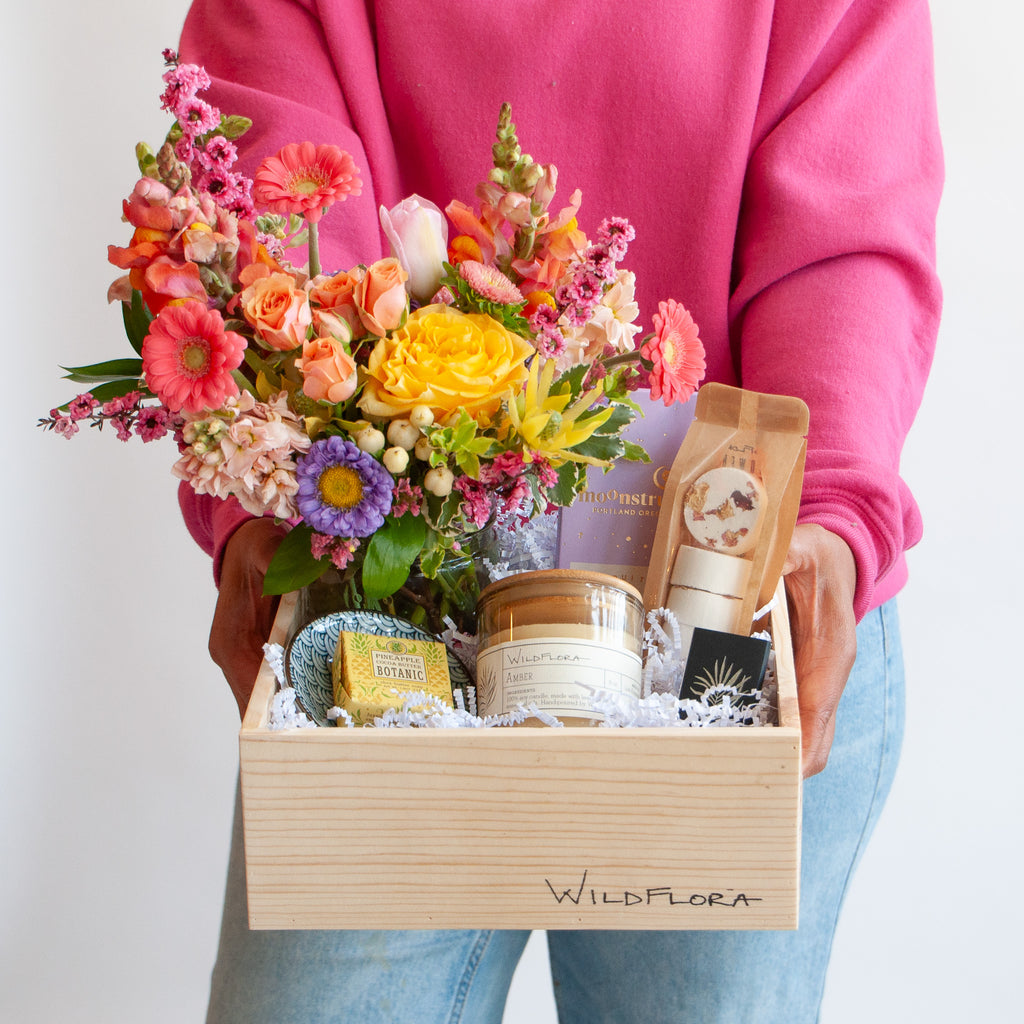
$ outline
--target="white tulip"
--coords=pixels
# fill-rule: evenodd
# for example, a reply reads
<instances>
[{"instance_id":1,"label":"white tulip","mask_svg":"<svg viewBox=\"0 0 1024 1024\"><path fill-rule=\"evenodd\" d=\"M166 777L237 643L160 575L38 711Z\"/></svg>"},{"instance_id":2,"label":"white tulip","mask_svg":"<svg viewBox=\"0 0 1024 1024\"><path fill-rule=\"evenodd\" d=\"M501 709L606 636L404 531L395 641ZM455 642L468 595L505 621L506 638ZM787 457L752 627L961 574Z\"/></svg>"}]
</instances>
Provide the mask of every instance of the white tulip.
<instances>
[{"instance_id":1,"label":"white tulip","mask_svg":"<svg viewBox=\"0 0 1024 1024\"><path fill-rule=\"evenodd\" d=\"M391 209L380 206L380 220L391 247L392 255L396 257L409 275L406 286L410 294L420 303L428 303L438 289L440 280L444 273L443 263L447 258L447 223L440 209L434 203L413 194Z\"/></svg>"}]
</instances>

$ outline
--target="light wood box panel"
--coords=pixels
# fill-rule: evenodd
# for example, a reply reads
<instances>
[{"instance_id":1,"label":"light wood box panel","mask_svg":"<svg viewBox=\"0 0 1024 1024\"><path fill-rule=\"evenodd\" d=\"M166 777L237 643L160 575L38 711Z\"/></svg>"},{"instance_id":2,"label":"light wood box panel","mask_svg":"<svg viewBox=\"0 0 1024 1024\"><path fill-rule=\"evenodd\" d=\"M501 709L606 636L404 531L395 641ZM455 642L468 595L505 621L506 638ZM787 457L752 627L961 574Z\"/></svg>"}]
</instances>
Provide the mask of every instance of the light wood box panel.
<instances>
[{"instance_id":1,"label":"light wood box panel","mask_svg":"<svg viewBox=\"0 0 1024 1024\"><path fill-rule=\"evenodd\" d=\"M679 729L530 728L473 730L267 729L268 708L276 685L269 666L263 664L240 733L241 777L250 926L254 928L792 929L797 926L801 796L799 720L784 599L773 616L780 687L780 726L767 728ZM283 643L294 600L284 599L271 639Z\"/></svg>"}]
</instances>

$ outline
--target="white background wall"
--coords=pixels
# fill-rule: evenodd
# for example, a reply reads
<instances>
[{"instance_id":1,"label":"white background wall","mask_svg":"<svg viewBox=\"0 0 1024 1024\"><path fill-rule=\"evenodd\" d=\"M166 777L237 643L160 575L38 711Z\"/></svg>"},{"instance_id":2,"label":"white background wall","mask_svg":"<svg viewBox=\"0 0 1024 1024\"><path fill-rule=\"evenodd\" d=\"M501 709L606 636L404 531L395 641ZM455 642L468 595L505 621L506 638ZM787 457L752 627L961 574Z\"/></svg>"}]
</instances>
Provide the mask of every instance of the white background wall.
<instances>
[{"instance_id":1,"label":"white background wall","mask_svg":"<svg viewBox=\"0 0 1024 1024\"><path fill-rule=\"evenodd\" d=\"M22 5L6 14L0 63L3 87L2 235L3 459L10 475L2 503L3 699L0 726L0 1020L20 1024L200 1021L216 939L236 764L237 711L204 646L214 597L207 561L181 528L168 466L174 453L82 434L70 444L35 429L35 419L69 394L56 367L123 353L118 312L105 305L107 243L119 241L117 210L133 182L132 146L139 139L158 142L169 123L157 108L161 47L176 44L186 2ZM912 580L902 604L911 706L901 775L854 887L838 936L824 1019L829 1024L1019 1020L1021 810L1020 760L1021 602L1019 399L1022 374L1021 257L1021 79L1016 51L1024 19L1012 4L934 0L938 80L948 168L940 241L947 310L929 393L906 450L905 475L926 513L927 539L912 555ZM506 1020L539 1024L555 1020L538 937L519 970Z\"/></svg>"}]
</instances>

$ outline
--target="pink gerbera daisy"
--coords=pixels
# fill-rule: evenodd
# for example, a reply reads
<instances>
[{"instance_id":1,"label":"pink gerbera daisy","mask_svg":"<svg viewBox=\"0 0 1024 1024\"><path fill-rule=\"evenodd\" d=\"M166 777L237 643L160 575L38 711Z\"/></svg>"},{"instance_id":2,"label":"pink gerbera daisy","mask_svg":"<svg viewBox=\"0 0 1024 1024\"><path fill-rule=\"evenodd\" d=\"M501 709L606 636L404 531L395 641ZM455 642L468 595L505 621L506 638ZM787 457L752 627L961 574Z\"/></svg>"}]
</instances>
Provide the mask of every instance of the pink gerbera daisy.
<instances>
[{"instance_id":1,"label":"pink gerbera daisy","mask_svg":"<svg viewBox=\"0 0 1024 1024\"><path fill-rule=\"evenodd\" d=\"M193 299L179 306L167 305L152 322L142 348L143 372L148 386L170 410L198 413L219 408L228 396L238 394L238 388L231 374L241 363L246 345L245 339L235 332L226 330L220 313Z\"/></svg>"},{"instance_id":2,"label":"pink gerbera daisy","mask_svg":"<svg viewBox=\"0 0 1024 1024\"><path fill-rule=\"evenodd\" d=\"M254 198L258 204L280 214L297 214L303 216L311 223L317 223L326 208L336 201L343 201L348 195L359 196L361 189L360 174L350 154L333 145L314 145L309 142L288 144L275 155L264 160L257 169L254 181Z\"/></svg>"},{"instance_id":3,"label":"pink gerbera daisy","mask_svg":"<svg viewBox=\"0 0 1024 1024\"><path fill-rule=\"evenodd\" d=\"M698 329L689 312L674 300L670 299L659 303L659 313L652 317L655 333L640 349L641 358L652 363L650 374L650 393L653 400L662 399L666 406L687 400L703 378L706 368L704 347L698 335Z\"/></svg>"}]
</instances>

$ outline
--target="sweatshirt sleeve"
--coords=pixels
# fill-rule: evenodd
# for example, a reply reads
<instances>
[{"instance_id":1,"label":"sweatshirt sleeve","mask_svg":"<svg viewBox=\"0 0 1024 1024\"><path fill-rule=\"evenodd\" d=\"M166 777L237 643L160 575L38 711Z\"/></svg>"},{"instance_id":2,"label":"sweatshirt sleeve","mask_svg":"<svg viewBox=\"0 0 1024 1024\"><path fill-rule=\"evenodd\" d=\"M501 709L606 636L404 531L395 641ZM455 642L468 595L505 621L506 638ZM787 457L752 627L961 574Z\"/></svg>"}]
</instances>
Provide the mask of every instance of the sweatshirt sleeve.
<instances>
[{"instance_id":1,"label":"sweatshirt sleeve","mask_svg":"<svg viewBox=\"0 0 1024 1024\"><path fill-rule=\"evenodd\" d=\"M260 160L291 142L333 143L350 152L361 173L362 195L346 200L321 221L320 245L324 266L340 268L374 260L382 253L382 238L377 209L396 189L396 163L378 86L373 34L368 5L352 0L332 4L324 16L344 22L346 45L344 62L338 62L326 44L323 25L313 0L251 0L243 5L224 0L194 0L184 25L180 45L180 60L205 66L213 85L204 95L224 113L247 116L254 124L239 141L239 170L251 176ZM179 486L179 502L187 528L200 546L213 558L214 579L218 584L224 548L234 531L250 517L234 500L196 494L186 482Z\"/></svg>"},{"instance_id":2,"label":"sweatshirt sleeve","mask_svg":"<svg viewBox=\"0 0 1024 1024\"><path fill-rule=\"evenodd\" d=\"M841 536L854 552L858 574L855 608L858 619L875 604L875 590L922 534L919 511L898 472L901 448L919 404L933 351L942 301L935 270L934 228L943 170L936 115L929 13L923 0L856 0L816 4L778 2L738 227L730 323L743 386L757 391L800 395L812 411L801 521L817 523Z\"/></svg>"}]
</instances>

